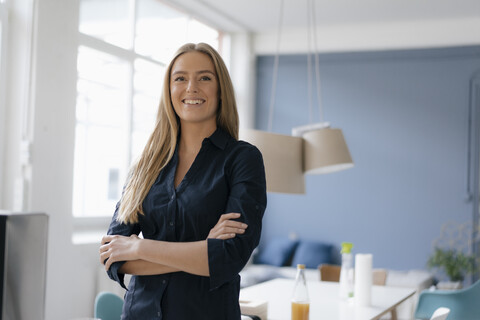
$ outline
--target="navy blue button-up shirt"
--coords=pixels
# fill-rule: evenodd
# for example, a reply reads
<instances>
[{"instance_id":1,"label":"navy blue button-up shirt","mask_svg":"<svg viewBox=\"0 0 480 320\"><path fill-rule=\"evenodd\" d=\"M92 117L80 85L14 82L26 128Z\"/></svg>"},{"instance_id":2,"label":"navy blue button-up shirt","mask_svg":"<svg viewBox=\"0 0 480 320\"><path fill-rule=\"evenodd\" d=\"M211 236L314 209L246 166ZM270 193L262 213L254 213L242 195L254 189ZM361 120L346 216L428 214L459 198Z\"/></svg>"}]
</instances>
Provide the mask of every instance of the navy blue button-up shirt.
<instances>
[{"instance_id":1,"label":"navy blue button-up shirt","mask_svg":"<svg viewBox=\"0 0 480 320\"><path fill-rule=\"evenodd\" d=\"M204 139L201 149L179 186L175 189L174 178L178 160L177 150L172 159L160 173L143 202L144 215L139 215L139 222L135 224L124 224L116 221L118 205L107 234L129 235L142 233L144 238L149 239L176 242L204 241L223 213L241 212L241 221L249 225L245 233L228 240L208 239L208 259L210 276L206 277L180 272L149 276L132 276L125 299L122 319L142 319L189 320L193 319L224 320L240 319L239 301L240 279L238 274L247 262L253 250L259 243L263 216L266 205L266 187L264 167L261 154L257 148L245 142L236 140L219 128L208 138ZM117 281L123 286L123 275L117 272L124 262L115 262L107 273L111 278Z\"/></svg>"}]
</instances>

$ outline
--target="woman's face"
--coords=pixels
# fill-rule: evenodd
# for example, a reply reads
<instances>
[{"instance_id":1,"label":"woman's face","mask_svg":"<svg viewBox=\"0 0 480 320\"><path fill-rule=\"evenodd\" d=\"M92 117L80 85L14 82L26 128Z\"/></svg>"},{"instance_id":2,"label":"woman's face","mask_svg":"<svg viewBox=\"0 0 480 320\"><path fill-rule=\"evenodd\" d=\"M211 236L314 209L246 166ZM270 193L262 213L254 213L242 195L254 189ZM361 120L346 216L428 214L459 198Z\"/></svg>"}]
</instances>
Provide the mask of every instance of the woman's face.
<instances>
[{"instance_id":1,"label":"woman's face","mask_svg":"<svg viewBox=\"0 0 480 320\"><path fill-rule=\"evenodd\" d=\"M182 124L199 124L216 127L216 117L219 101L219 89L216 72L213 63L208 55L200 52L193 51L182 54L177 58L172 67L170 75L170 90L171 98L174 109Z\"/></svg>"}]
</instances>

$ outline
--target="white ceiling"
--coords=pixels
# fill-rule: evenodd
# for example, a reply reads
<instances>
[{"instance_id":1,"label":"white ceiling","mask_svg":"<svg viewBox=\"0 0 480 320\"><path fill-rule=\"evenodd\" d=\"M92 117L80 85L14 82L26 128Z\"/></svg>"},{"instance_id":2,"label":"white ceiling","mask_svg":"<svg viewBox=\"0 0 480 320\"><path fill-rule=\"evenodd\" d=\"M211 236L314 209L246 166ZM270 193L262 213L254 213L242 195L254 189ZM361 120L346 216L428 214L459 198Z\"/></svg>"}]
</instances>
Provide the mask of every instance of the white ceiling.
<instances>
[{"instance_id":1,"label":"white ceiling","mask_svg":"<svg viewBox=\"0 0 480 320\"><path fill-rule=\"evenodd\" d=\"M331 26L386 23L415 22L429 20L437 20L480 19L480 0L314 0L316 11L315 18L318 26L327 25ZM193 15L200 19L210 21L216 27L228 32L236 32L247 31L258 33L272 31L278 29L281 0L166 0L175 5L180 6ZM307 0L284 0L284 15L282 28L303 28L307 26Z\"/></svg>"}]
</instances>

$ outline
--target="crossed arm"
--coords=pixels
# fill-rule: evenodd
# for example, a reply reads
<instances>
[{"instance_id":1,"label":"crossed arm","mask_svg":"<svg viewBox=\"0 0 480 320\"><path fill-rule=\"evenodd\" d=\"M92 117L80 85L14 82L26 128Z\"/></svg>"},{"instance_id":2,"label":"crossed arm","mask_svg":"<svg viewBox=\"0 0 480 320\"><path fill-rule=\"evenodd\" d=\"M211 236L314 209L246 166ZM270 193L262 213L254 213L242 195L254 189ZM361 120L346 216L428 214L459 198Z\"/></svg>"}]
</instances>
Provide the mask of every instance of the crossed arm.
<instances>
[{"instance_id":1,"label":"crossed arm","mask_svg":"<svg viewBox=\"0 0 480 320\"><path fill-rule=\"evenodd\" d=\"M148 275L161 274L180 271L203 276L209 276L207 239L214 238L223 240L233 238L238 234L243 234L248 226L244 223L233 220L240 217L240 213L229 213L221 216L218 222L210 231L208 237L204 240L192 242L171 242L143 239L135 235L129 236L111 235L103 236L100 248L100 262L104 264L107 271L113 263L119 261L127 261L119 270L123 274L144 275Z\"/></svg>"}]
</instances>

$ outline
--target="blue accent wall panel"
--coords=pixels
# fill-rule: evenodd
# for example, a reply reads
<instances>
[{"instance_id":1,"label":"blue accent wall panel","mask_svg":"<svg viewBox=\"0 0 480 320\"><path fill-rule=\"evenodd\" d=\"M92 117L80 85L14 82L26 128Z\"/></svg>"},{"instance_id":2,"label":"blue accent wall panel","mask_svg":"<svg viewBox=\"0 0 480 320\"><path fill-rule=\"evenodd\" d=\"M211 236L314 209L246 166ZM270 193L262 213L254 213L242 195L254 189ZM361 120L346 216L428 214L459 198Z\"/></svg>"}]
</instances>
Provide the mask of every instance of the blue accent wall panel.
<instances>
[{"instance_id":1,"label":"blue accent wall panel","mask_svg":"<svg viewBox=\"0 0 480 320\"><path fill-rule=\"evenodd\" d=\"M321 95L325 121L342 130L355 163L355 167L345 171L323 175L307 175L306 195L268 194L268 206L264 220L264 229L261 245L273 237L294 232L302 239L314 239L331 243L339 248L342 241L354 242L354 253L373 253L375 266L400 270L424 269L434 240L438 238L443 224L450 221L460 223L472 221L472 203L466 200L469 92L469 81L480 68L480 47L462 47L425 50L399 51L320 55ZM272 132L290 134L292 127L309 123L307 88L307 59L305 55L280 56L278 83ZM269 102L273 70L273 56L259 56L257 60L256 91L256 128L267 131ZM313 122L319 122L319 111L315 109Z\"/></svg>"}]
</instances>

